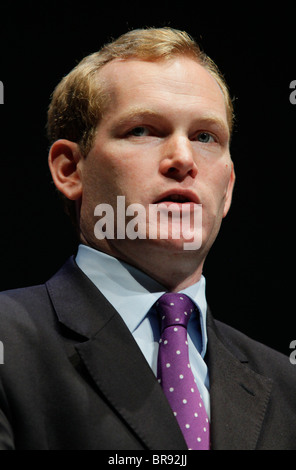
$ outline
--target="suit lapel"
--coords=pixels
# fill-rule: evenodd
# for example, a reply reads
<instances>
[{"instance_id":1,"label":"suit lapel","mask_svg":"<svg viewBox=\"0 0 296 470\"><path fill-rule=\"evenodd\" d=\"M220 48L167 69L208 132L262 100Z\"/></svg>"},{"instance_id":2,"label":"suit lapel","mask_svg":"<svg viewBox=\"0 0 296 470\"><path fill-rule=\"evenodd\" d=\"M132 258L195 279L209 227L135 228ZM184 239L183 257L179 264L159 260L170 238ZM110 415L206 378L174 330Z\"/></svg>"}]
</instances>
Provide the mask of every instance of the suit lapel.
<instances>
[{"instance_id":1,"label":"suit lapel","mask_svg":"<svg viewBox=\"0 0 296 470\"><path fill-rule=\"evenodd\" d=\"M47 288L60 322L81 336L89 339L76 345L76 350L98 388L110 405L138 438L144 447L151 450L172 449L186 450L186 444L166 399L152 371L122 319L112 306L80 270L72 259L47 283Z\"/></svg>"},{"instance_id":2,"label":"suit lapel","mask_svg":"<svg viewBox=\"0 0 296 470\"><path fill-rule=\"evenodd\" d=\"M240 354L239 358L234 355L228 346L226 347L220 339L214 321L208 312L208 348L207 359L210 376L211 410L212 449L245 450L254 450L257 444L269 399L272 383L270 379L256 373L248 367L246 358Z\"/></svg>"},{"instance_id":3,"label":"suit lapel","mask_svg":"<svg viewBox=\"0 0 296 470\"><path fill-rule=\"evenodd\" d=\"M118 316L113 316L109 323L91 340L77 346L77 350L101 392L105 395L111 405L131 429L141 440L147 449L186 449L186 445L163 393L147 362L124 324Z\"/></svg>"}]
</instances>

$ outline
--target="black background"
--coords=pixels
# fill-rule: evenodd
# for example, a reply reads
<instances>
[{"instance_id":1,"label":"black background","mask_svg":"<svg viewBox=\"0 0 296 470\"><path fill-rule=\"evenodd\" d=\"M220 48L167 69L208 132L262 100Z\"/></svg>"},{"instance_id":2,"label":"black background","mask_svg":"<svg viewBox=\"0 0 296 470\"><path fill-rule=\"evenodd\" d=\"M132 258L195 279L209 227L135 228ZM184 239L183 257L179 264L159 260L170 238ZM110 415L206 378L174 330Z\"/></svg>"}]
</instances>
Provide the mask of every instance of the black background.
<instances>
[{"instance_id":1,"label":"black background","mask_svg":"<svg viewBox=\"0 0 296 470\"><path fill-rule=\"evenodd\" d=\"M2 2L0 8L0 79L4 84L4 104L0 106L1 203L0 290L41 283L50 277L75 250L76 242L70 223L64 214L52 185L47 165L46 114L50 96L57 83L86 55L97 50L106 42L130 29L148 26L169 26L185 30L193 36L218 65L224 74L235 99L236 125L231 148L237 176L233 204L207 260L204 271L207 281L207 297L215 317L230 324L256 339L289 355L291 340L296 339L296 326L294 300L295 284L294 254L295 210L296 105L290 103L290 82L296 79L296 8L291 1L254 4L247 2L225 3L186 1L182 2L95 2L86 0L82 2L59 1L27 2L20 4Z\"/></svg>"}]
</instances>

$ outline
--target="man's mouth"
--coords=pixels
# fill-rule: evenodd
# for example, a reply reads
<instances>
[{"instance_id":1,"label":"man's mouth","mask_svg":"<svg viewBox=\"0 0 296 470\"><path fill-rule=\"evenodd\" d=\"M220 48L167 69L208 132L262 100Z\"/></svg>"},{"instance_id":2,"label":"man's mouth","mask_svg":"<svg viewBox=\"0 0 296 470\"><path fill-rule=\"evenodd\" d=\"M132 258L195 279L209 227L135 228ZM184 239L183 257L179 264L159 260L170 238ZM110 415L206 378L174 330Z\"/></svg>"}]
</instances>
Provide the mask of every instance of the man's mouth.
<instances>
[{"instance_id":1,"label":"man's mouth","mask_svg":"<svg viewBox=\"0 0 296 470\"><path fill-rule=\"evenodd\" d=\"M164 202L170 202L185 203L192 202L190 199L184 196L177 194L172 194L174 195L167 196L163 198L158 201L157 200L157 204Z\"/></svg>"},{"instance_id":2,"label":"man's mouth","mask_svg":"<svg viewBox=\"0 0 296 470\"><path fill-rule=\"evenodd\" d=\"M164 193L158 198L154 201L154 204L169 203L174 203L181 204L192 203L199 204L200 202L196 194L191 191L181 191L179 190L175 192L171 191Z\"/></svg>"}]
</instances>

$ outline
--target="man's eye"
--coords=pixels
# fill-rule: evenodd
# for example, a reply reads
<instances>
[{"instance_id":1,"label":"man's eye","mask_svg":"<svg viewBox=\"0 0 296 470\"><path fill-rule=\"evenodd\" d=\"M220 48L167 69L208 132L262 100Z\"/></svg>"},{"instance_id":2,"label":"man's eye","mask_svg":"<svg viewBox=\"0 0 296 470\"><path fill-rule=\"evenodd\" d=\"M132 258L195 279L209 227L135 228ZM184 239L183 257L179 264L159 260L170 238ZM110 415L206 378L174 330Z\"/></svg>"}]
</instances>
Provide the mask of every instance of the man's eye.
<instances>
[{"instance_id":1,"label":"man's eye","mask_svg":"<svg viewBox=\"0 0 296 470\"><path fill-rule=\"evenodd\" d=\"M202 132L198 134L197 139L199 142L206 143L214 142L215 141L214 137L210 134L206 132Z\"/></svg>"},{"instance_id":2,"label":"man's eye","mask_svg":"<svg viewBox=\"0 0 296 470\"><path fill-rule=\"evenodd\" d=\"M149 130L148 128L141 126L139 126L134 128L129 132L129 136L130 135L137 137L141 137L149 135Z\"/></svg>"}]
</instances>

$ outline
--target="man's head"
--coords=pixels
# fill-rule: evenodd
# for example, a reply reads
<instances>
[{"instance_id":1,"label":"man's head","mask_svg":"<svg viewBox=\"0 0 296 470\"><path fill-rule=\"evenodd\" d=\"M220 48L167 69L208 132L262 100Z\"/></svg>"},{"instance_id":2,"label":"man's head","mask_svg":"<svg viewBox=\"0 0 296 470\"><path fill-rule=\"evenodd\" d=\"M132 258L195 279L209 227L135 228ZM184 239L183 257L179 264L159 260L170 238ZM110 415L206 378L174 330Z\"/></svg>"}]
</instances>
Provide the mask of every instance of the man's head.
<instances>
[{"instance_id":1,"label":"man's head","mask_svg":"<svg viewBox=\"0 0 296 470\"><path fill-rule=\"evenodd\" d=\"M176 279L198 270L200 274L205 257L217 234L222 220L229 209L234 181L234 174L229 152L229 141L232 128L233 110L227 87L213 62L201 52L195 42L184 33L166 28L132 31L81 62L56 88L49 111L49 133L53 142L49 156L49 163L56 186L69 200L75 201L78 208L80 235L83 242L131 263L164 282L162 274L172 262L174 267L178 261L175 275ZM201 249L194 255L182 252L182 240L148 239L149 218L145 219L145 233L136 240L123 239L97 240L94 233L95 220L94 209L99 204L107 204L115 209L118 196L124 196L126 205L139 204L148 211L150 205L157 205L162 201L178 200L179 207L184 206L190 212L197 203L203 204L203 236ZM115 225L119 218L115 212ZM176 283L172 280L171 287Z\"/></svg>"},{"instance_id":2,"label":"man's head","mask_svg":"<svg viewBox=\"0 0 296 470\"><path fill-rule=\"evenodd\" d=\"M215 79L221 88L225 101L229 129L231 134L233 123L233 106L226 82L215 63L201 50L196 42L185 32L169 28L151 28L147 29L133 30L121 36L116 40L104 46L101 50L86 57L67 75L63 78L54 91L48 113L48 137L51 144L61 138L70 140L79 144L82 153L86 156L92 145L97 126L109 101L108 91L106 87L107 83L102 80L98 72L109 62L115 59L123 59L133 58L145 61L154 61L168 60L180 56L190 57L202 65Z\"/></svg>"}]
</instances>

